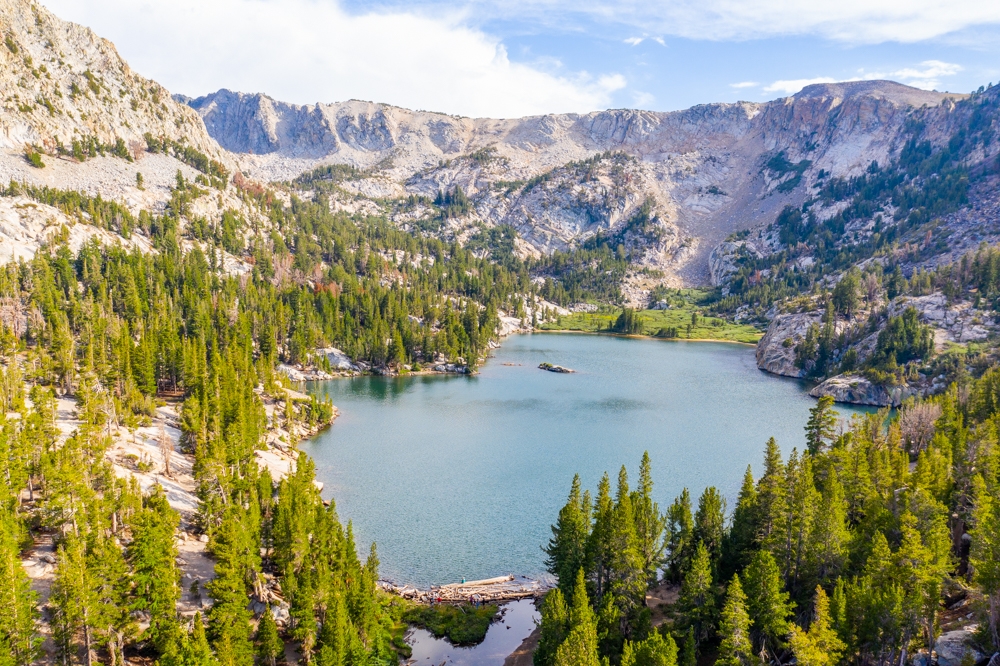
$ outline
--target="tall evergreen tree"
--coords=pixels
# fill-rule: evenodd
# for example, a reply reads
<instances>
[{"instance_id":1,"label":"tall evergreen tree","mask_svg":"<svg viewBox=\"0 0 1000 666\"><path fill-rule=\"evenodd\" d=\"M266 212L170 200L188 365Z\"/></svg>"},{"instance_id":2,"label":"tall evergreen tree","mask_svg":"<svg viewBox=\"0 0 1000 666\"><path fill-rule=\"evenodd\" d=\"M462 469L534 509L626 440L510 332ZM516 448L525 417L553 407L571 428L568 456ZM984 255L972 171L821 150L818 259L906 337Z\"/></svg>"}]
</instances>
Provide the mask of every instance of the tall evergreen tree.
<instances>
[{"instance_id":1,"label":"tall evergreen tree","mask_svg":"<svg viewBox=\"0 0 1000 666\"><path fill-rule=\"evenodd\" d=\"M732 517L731 525L723 540L721 571L723 575L730 576L746 567L757 544L758 535L761 531L760 510L757 492L750 467L748 465Z\"/></svg>"},{"instance_id":2,"label":"tall evergreen tree","mask_svg":"<svg viewBox=\"0 0 1000 666\"><path fill-rule=\"evenodd\" d=\"M599 666L598 645L596 622L587 593L585 578L582 569L577 576L572 603L569 613L569 624L570 628L566 638L556 651L554 662L554 666Z\"/></svg>"},{"instance_id":3,"label":"tall evergreen tree","mask_svg":"<svg viewBox=\"0 0 1000 666\"><path fill-rule=\"evenodd\" d=\"M127 556L135 585L134 609L149 612L150 622L147 635L157 645L175 620L176 605L180 598L180 574L176 567L177 550L174 541L174 533L179 521L179 516L169 505L161 487L156 485L152 494L145 499L143 509L135 514L132 523L133 539L128 548Z\"/></svg>"},{"instance_id":4,"label":"tall evergreen tree","mask_svg":"<svg viewBox=\"0 0 1000 666\"><path fill-rule=\"evenodd\" d=\"M810 416L805 427L808 452L812 455L816 455L824 450L831 443L835 436L837 423L837 415L834 409L834 399L830 396L821 396L814 407L810 409Z\"/></svg>"},{"instance_id":5,"label":"tall evergreen tree","mask_svg":"<svg viewBox=\"0 0 1000 666\"><path fill-rule=\"evenodd\" d=\"M664 533L666 522L659 509L659 505L652 499L653 487L651 463L648 451L645 451L641 459L638 485L632 497L639 551L643 562L643 567L648 585L656 585L664 553Z\"/></svg>"},{"instance_id":6,"label":"tall evergreen tree","mask_svg":"<svg viewBox=\"0 0 1000 666\"><path fill-rule=\"evenodd\" d=\"M847 502L835 468L831 468L828 473L820 506L812 526L809 548L810 567L821 585L831 578L838 576L844 565L850 544L850 535L846 521Z\"/></svg>"},{"instance_id":7,"label":"tall evergreen tree","mask_svg":"<svg viewBox=\"0 0 1000 666\"><path fill-rule=\"evenodd\" d=\"M678 603L678 609L683 624L694 629L695 640L699 643L707 639L712 633L716 614L715 607L715 595L711 559L707 549L700 541L696 548L694 557L682 583Z\"/></svg>"},{"instance_id":8,"label":"tall evergreen tree","mask_svg":"<svg viewBox=\"0 0 1000 666\"><path fill-rule=\"evenodd\" d=\"M540 632L538 645L533 655L533 666L551 666L554 662L557 649L563 643L569 630L569 611L563 593L558 587L547 593L542 604L541 611Z\"/></svg>"},{"instance_id":9,"label":"tall evergreen tree","mask_svg":"<svg viewBox=\"0 0 1000 666\"><path fill-rule=\"evenodd\" d=\"M30 581L20 561L20 526L15 516L0 505L0 663L23 666L33 663L39 654L41 638L37 630L38 615L36 594L31 588Z\"/></svg>"},{"instance_id":10,"label":"tall evergreen tree","mask_svg":"<svg viewBox=\"0 0 1000 666\"><path fill-rule=\"evenodd\" d=\"M695 541L704 544L709 553L714 565L720 557L725 533L725 517L726 503L716 487L707 487L699 498L698 507L694 520L694 526L693 537Z\"/></svg>"},{"instance_id":11,"label":"tall evergreen tree","mask_svg":"<svg viewBox=\"0 0 1000 666\"><path fill-rule=\"evenodd\" d=\"M593 524L588 543L588 559L591 564L596 597L599 602L608 589L613 554L611 543L615 506L610 491L610 480L605 472L598 486L598 491L594 508Z\"/></svg>"},{"instance_id":12,"label":"tall evergreen tree","mask_svg":"<svg viewBox=\"0 0 1000 666\"><path fill-rule=\"evenodd\" d=\"M845 647L831 625L828 597L822 587L817 587L814 602L814 612L807 632L796 626L792 626L789 642L797 663L803 666L833 666L838 663Z\"/></svg>"},{"instance_id":13,"label":"tall evergreen tree","mask_svg":"<svg viewBox=\"0 0 1000 666\"><path fill-rule=\"evenodd\" d=\"M622 467L619 477L619 484L613 516L610 543L611 560L609 570L609 583L608 590L613 596L622 622L621 633L628 638L639 608L645 606L645 594L648 582L637 535L631 496L628 487L626 469Z\"/></svg>"},{"instance_id":14,"label":"tall evergreen tree","mask_svg":"<svg viewBox=\"0 0 1000 666\"><path fill-rule=\"evenodd\" d=\"M1000 501L980 479L975 494L976 505L974 515L975 524L969 561L973 571L974 580L981 588L988 601L989 609L988 617L990 635L995 649L1000 650Z\"/></svg>"},{"instance_id":15,"label":"tall evergreen tree","mask_svg":"<svg viewBox=\"0 0 1000 666\"><path fill-rule=\"evenodd\" d=\"M589 495L581 492L579 475L575 475L572 482L571 489L566 505L560 510L556 524L551 527L553 535L545 549L547 570L556 576L564 595L571 594L576 574L581 569L587 569L587 543L590 531L590 516Z\"/></svg>"},{"instance_id":16,"label":"tall evergreen tree","mask_svg":"<svg viewBox=\"0 0 1000 666\"><path fill-rule=\"evenodd\" d=\"M679 582L683 580L684 575L688 569L697 543L693 539L694 522L692 514L689 489L684 488L668 509L667 516L668 523L666 539L668 574L672 581Z\"/></svg>"},{"instance_id":17,"label":"tall evergreen tree","mask_svg":"<svg viewBox=\"0 0 1000 666\"><path fill-rule=\"evenodd\" d=\"M793 606L789 600L789 596L783 589L781 573L771 553L766 550L760 550L755 553L744 574L748 613L752 624L752 635L757 654L766 662L783 648L785 639L790 629L789 619L793 614Z\"/></svg>"},{"instance_id":18,"label":"tall evergreen tree","mask_svg":"<svg viewBox=\"0 0 1000 666\"><path fill-rule=\"evenodd\" d=\"M765 453L764 472L759 480L757 489L760 523L758 539L761 543L768 544L774 541L774 533L781 521L781 517L784 513L785 491L785 469L776 440L772 437L767 441Z\"/></svg>"},{"instance_id":19,"label":"tall evergreen tree","mask_svg":"<svg viewBox=\"0 0 1000 666\"><path fill-rule=\"evenodd\" d=\"M719 634L721 638L719 653L716 664L720 666L749 666L754 662L753 655L753 649L750 638L750 621L747 610L747 601L740 582L739 576L735 575L731 581L727 590L726 600L721 613L719 628Z\"/></svg>"},{"instance_id":20,"label":"tall evergreen tree","mask_svg":"<svg viewBox=\"0 0 1000 666\"><path fill-rule=\"evenodd\" d=\"M279 635L276 623L270 609L266 609L259 621L255 637L256 649L257 656L268 666L275 666L277 659L284 653L284 644Z\"/></svg>"}]
</instances>

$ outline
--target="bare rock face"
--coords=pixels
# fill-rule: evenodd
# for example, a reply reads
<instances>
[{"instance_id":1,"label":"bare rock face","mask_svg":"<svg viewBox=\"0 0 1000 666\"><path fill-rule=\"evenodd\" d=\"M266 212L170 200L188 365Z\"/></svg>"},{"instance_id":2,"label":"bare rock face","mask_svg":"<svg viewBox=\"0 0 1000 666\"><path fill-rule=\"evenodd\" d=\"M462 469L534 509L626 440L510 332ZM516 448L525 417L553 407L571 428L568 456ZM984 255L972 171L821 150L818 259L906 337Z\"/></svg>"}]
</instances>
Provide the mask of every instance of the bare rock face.
<instances>
[{"instance_id":1,"label":"bare rock face","mask_svg":"<svg viewBox=\"0 0 1000 666\"><path fill-rule=\"evenodd\" d=\"M932 326L937 330L936 339L939 343L945 340L958 343L985 340L1000 325L989 313L975 309L970 302L949 304L946 296L938 291L928 295L916 297L901 297L894 300L889 306L889 315L898 316L908 308L916 308L922 322Z\"/></svg>"},{"instance_id":2,"label":"bare rock face","mask_svg":"<svg viewBox=\"0 0 1000 666\"><path fill-rule=\"evenodd\" d=\"M245 173L263 179L287 179L319 164L346 163L370 171L345 188L360 196L430 194L460 186L470 196L475 210L456 222L455 237L461 237L463 226L512 224L535 251L548 252L578 244L596 233L614 229L647 199L655 203L661 234L651 235L642 249L643 265L663 271L669 284L718 283L732 272L726 258L732 247L722 247L710 263L709 254L733 232L771 222L785 204L800 205L821 169L833 176L855 175L874 161L884 164L899 148L902 130L913 107L945 105L951 97L884 81L811 85L796 95L767 103L706 104L673 113L622 110L498 120L457 117L358 101L300 106L281 103L259 94L248 95L222 91L188 102L203 116L209 131L225 148L238 153ZM623 180L600 174L585 182L567 176L580 163L613 150L636 159ZM780 152L791 164L809 163L800 175L767 172L765 162ZM488 150L488 163L476 158Z\"/></svg>"},{"instance_id":3,"label":"bare rock face","mask_svg":"<svg viewBox=\"0 0 1000 666\"><path fill-rule=\"evenodd\" d=\"M906 386L886 387L874 384L864 377L859 375L837 375L826 380L811 390L809 395L813 397L832 396L835 402L883 407L898 407L905 400L920 393L917 389Z\"/></svg>"},{"instance_id":4,"label":"bare rock face","mask_svg":"<svg viewBox=\"0 0 1000 666\"><path fill-rule=\"evenodd\" d=\"M795 347L805 336L810 326L820 322L821 317L820 313L805 313L801 314L784 314L776 316L771 322L765 334L758 343L756 353L757 366L761 369L776 375L800 378L805 376L805 370L795 365Z\"/></svg>"},{"instance_id":5,"label":"bare rock face","mask_svg":"<svg viewBox=\"0 0 1000 666\"><path fill-rule=\"evenodd\" d=\"M979 663L987 657L974 646L971 641L976 628L974 625L969 627L943 633L937 640L935 644L935 650L937 654L937 662L939 666L959 666L967 652L971 656L974 663Z\"/></svg>"},{"instance_id":6,"label":"bare rock face","mask_svg":"<svg viewBox=\"0 0 1000 666\"><path fill-rule=\"evenodd\" d=\"M709 273L712 286L718 286L724 284L738 270L737 261L740 256L744 254L759 258L763 255L753 244L746 241L726 241L714 247L709 255Z\"/></svg>"},{"instance_id":7,"label":"bare rock face","mask_svg":"<svg viewBox=\"0 0 1000 666\"><path fill-rule=\"evenodd\" d=\"M113 145L117 138L145 149L144 133L184 142L220 161L232 163L209 135L196 112L185 105L174 101L160 85L137 74L122 60L112 43L97 36L89 29L57 18L40 4L24 0L0 0L0 20L3 24L6 42L0 46L0 87L3 91L3 111L0 115L0 149L20 154L26 144L33 144L53 153L59 144L69 148L74 139L94 138L107 145Z\"/></svg>"}]
</instances>

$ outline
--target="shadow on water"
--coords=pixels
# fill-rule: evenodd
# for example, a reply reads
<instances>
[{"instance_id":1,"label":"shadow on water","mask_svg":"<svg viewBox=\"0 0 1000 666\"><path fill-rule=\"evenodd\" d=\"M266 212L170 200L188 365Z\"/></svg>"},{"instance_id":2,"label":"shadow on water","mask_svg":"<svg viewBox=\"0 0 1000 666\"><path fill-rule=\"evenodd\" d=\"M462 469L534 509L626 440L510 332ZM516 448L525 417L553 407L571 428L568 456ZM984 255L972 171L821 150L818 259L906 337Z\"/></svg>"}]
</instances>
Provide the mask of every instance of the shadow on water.
<instances>
[{"instance_id":1,"label":"shadow on water","mask_svg":"<svg viewBox=\"0 0 1000 666\"><path fill-rule=\"evenodd\" d=\"M507 656L514 652L533 631L540 616L532 600L520 600L503 605L501 617L491 625L483 642L478 645L469 647L455 647L445 639L435 638L431 633L423 629L413 628L407 633L406 639L413 649L412 655L407 664L418 666L502 666Z\"/></svg>"}]
</instances>

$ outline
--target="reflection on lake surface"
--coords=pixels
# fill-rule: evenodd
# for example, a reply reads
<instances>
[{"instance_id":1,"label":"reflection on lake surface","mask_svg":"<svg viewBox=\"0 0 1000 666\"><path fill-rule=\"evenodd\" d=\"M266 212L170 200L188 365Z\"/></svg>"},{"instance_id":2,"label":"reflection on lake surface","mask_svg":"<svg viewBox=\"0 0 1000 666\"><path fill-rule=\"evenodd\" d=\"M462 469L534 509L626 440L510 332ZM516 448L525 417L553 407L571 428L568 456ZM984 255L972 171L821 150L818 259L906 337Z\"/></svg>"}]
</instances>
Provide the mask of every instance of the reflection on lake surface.
<instances>
[{"instance_id":1,"label":"reflection on lake surface","mask_svg":"<svg viewBox=\"0 0 1000 666\"><path fill-rule=\"evenodd\" d=\"M502 610L502 617L491 625L483 642L474 647L455 647L446 640L436 638L429 632L423 629L413 628L407 632L406 640L413 648L412 656L407 663L416 666L440 666L444 664L451 666L502 666L506 657L519 647L523 640L534 630L539 614L532 600L520 600L505 605Z\"/></svg>"},{"instance_id":2,"label":"reflection on lake surface","mask_svg":"<svg viewBox=\"0 0 1000 666\"><path fill-rule=\"evenodd\" d=\"M544 571L543 545L551 535L549 528L565 499L574 473L579 473L585 488L595 489L603 471L610 472L614 488L619 467L626 463L634 479L643 450L649 450L653 463L654 493L662 511L685 486L697 497L705 485L716 485L732 504L748 463L758 472L766 439L774 435L785 453L804 444L804 428L812 401L803 383L767 375L756 368L753 347L720 343L692 343L563 334L536 334L509 337L477 376L368 377L315 384L309 390L330 396L342 414L331 428L300 447L315 459L326 497L335 497L341 520L352 520L359 550L377 541L383 578L422 586L508 574L541 575ZM537 369L543 361L576 369L576 374L557 374Z\"/></svg>"}]
</instances>

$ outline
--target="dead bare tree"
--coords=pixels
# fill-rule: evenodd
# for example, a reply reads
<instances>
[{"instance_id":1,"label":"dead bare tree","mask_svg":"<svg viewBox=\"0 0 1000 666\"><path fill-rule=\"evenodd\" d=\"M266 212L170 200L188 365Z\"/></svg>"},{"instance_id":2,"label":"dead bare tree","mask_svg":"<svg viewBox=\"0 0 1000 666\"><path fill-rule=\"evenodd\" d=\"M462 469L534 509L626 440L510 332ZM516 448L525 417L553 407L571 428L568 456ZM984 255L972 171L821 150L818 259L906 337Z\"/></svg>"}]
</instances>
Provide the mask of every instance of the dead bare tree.
<instances>
[{"instance_id":1,"label":"dead bare tree","mask_svg":"<svg viewBox=\"0 0 1000 666\"><path fill-rule=\"evenodd\" d=\"M863 286L866 302L870 309L877 303L881 292L881 285L877 276L871 272L865 275L863 282Z\"/></svg>"},{"instance_id":2,"label":"dead bare tree","mask_svg":"<svg viewBox=\"0 0 1000 666\"><path fill-rule=\"evenodd\" d=\"M939 404L923 402L907 406L901 412L899 421L902 437L911 453L917 454L928 446L935 432L935 423L942 413L942 409Z\"/></svg>"},{"instance_id":3,"label":"dead bare tree","mask_svg":"<svg viewBox=\"0 0 1000 666\"><path fill-rule=\"evenodd\" d=\"M170 467L173 451L173 442L166 432L162 422L159 427L158 440L161 457L164 467L164 475L168 478L172 478Z\"/></svg>"},{"instance_id":4,"label":"dead bare tree","mask_svg":"<svg viewBox=\"0 0 1000 666\"><path fill-rule=\"evenodd\" d=\"M133 140L129 142L128 149L134 161L137 161L145 154L147 147L144 141Z\"/></svg>"}]
</instances>

